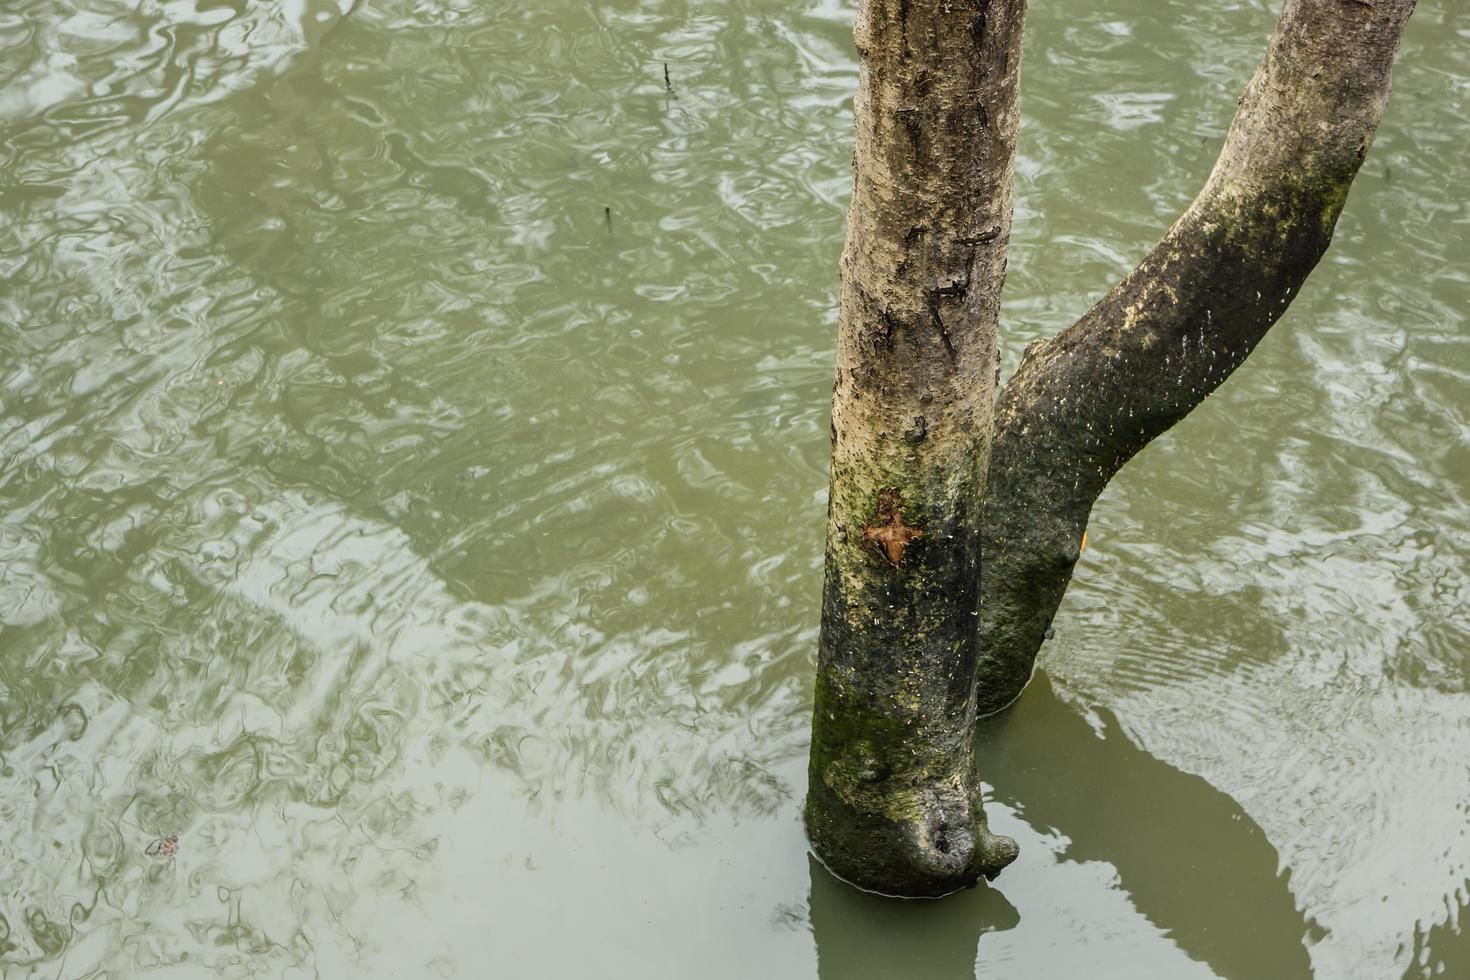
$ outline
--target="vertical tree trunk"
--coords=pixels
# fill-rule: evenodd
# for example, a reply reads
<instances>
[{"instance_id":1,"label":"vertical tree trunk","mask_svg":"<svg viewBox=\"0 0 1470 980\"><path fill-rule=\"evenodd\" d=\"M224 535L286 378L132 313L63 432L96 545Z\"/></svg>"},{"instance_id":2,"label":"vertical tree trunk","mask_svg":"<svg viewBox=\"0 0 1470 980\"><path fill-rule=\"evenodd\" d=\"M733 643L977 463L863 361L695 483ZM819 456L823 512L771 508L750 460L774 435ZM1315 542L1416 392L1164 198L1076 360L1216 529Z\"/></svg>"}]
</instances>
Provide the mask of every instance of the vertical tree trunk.
<instances>
[{"instance_id":1,"label":"vertical tree trunk","mask_svg":"<svg viewBox=\"0 0 1470 980\"><path fill-rule=\"evenodd\" d=\"M862 887L898 895L939 895L996 873L1015 856L1015 843L987 832L972 747L976 659L979 521L998 369L996 323L1011 217L1011 170L1018 120L1016 100L1024 0L862 0L854 32L862 65L855 105L855 175L842 268L840 332L833 403L831 490L806 823L816 854L838 875Z\"/></svg>"},{"instance_id":2,"label":"vertical tree trunk","mask_svg":"<svg viewBox=\"0 0 1470 980\"><path fill-rule=\"evenodd\" d=\"M1327 247L1349 189L1370 144L1388 96L1392 61L1415 0L1286 0L1265 58L1246 88L1217 164L1200 195L1141 264L1077 323L1048 342L1033 344L1001 394L983 523L982 658L977 678L979 710L997 711L1019 695L1073 570L1091 506L1113 475L1141 448L1192 410L1241 363L1287 307Z\"/></svg>"}]
</instances>

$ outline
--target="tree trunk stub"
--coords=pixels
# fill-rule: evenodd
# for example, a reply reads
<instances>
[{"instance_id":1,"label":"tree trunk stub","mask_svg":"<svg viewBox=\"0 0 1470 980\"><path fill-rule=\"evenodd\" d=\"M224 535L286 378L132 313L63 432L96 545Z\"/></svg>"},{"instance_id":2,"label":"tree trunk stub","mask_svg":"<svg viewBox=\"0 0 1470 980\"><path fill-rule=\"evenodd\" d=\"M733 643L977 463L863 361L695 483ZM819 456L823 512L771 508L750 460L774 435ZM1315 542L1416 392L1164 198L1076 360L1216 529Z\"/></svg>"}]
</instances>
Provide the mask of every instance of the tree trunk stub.
<instances>
[{"instance_id":1,"label":"tree trunk stub","mask_svg":"<svg viewBox=\"0 0 1470 980\"><path fill-rule=\"evenodd\" d=\"M1388 95L1391 64L1415 0L1287 0L1262 63L1247 86L1217 164L1201 193L1144 261L1077 323L1045 343L1033 344L1002 392L996 415L982 532L982 633L977 702L981 714L999 710L1020 695L1071 575L1091 507L1112 476L1139 450L1190 412L1242 362L1286 308L1325 251L1353 180L1373 137Z\"/></svg>"},{"instance_id":2,"label":"tree trunk stub","mask_svg":"<svg viewBox=\"0 0 1470 980\"><path fill-rule=\"evenodd\" d=\"M824 589L806 823L816 853L836 874L866 889L912 896L943 894L997 872L1015 856L1014 842L990 835L984 820L972 746L977 631L979 518L998 372L996 325L1011 216L1011 173L1018 119L1016 97L1024 0L862 0L854 33L861 61L855 116L854 186L843 258L839 348L833 402L831 481Z\"/></svg>"}]
</instances>

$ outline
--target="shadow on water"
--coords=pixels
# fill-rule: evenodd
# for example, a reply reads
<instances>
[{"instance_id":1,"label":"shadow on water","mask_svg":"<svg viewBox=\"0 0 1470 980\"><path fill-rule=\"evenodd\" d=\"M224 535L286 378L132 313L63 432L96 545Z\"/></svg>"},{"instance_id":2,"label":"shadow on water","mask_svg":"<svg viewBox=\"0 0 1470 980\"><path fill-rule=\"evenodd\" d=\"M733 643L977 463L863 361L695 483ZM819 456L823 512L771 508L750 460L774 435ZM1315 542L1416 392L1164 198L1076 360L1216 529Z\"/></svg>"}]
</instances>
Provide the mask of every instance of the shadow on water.
<instances>
[{"instance_id":1,"label":"shadow on water","mask_svg":"<svg viewBox=\"0 0 1470 980\"><path fill-rule=\"evenodd\" d=\"M823 980L856 980L921 976L928 980L973 980L980 937L985 933L1012 929L1020 922L1018 911L997 891L983 885L936 901L904 901L861 892L835 878L810 855L810 919L817 949L819 977Z\"/></svg>"},{"instance_id":2,"label":"shadow on water","mask_svg":"<svg viewBox=\"0 0 1470 980\"><path fill-rule=\"evenodd\" d=\"M1006 713L981 721L978 745L981 772L999 800L1017 808L1032 824L1051 826L1071 841L1061 857L1076 861L1104 861L1115 867L1136 908L1175 940L1181 949L1229 980L1311 978L1305 942L1309 936L1320 939L1321 929L1298 911L1286 875L1278 873L1279 856L1260 829L1233 799L1197 776L1181 772L1138 748L1124 735L1113 715L1102 711L1104 733L1101 738L1077 710L1060 700L1045 675L1039 672L1022 698Z\"/></svg>"}]
</instances>

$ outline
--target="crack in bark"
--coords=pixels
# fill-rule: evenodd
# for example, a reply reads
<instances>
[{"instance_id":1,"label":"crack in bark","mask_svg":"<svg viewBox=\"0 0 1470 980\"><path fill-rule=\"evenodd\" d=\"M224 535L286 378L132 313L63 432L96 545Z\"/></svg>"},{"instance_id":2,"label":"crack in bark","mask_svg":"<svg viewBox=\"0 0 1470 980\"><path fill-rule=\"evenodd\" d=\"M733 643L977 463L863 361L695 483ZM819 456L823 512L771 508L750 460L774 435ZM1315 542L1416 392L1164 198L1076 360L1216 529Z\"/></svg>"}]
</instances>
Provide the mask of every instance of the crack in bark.
<instances>
[{"instance_id":1,"label":"crack in bark","mask_svg":"<svg viewBox=\"0 0 1470 980\"><path fill-rule=\"evenodd\" d=\"M972 40L977 50L983 48L987 27L987 20L985 11L982 5L983 0L976 0L977 12L970 24L970 32Z\"/></svg>"},{"instance_id":2,"label":"crack in bark","mask_svg":"<svg viewBox=\"0 0 1470 980\"><path fill-rule=\"evenodd\" d=\"M911 146L917 151L920 147L922 132L922 120L919 110L913 107L905 106L897 109L893 112L904 128Z\"/></svg>"},{"instance_id":3,"label":"crack in bark","mask_svg":"<svg viewBox=\"0 0 1470 980\"><path fill-rule=\"evenodd\" d=\"M875 347L891 353L895 346L895 339L898 328L898 324L895 318L885 309L880 312L880 319L883 329L882 333L875 335Z\"/></svg>"},{"instance_id":4,"label":"crack in bark","mask_svg":"<svg viewBox=\"0 0 1470 980\"><path fill-rule=\"evenodd\" d=\"M970 286L971 274L967 266L964 274L951 276L944 284L933 288L927 293L927 306L932 320L939 332L942 344L952 364L958 363L958 354L952 336L943 316L942 305L945 299L952 299L962 304L967 296Z\"/></svg>"},{"instance_id":5,"label":"crack in bark","mask_svg":"<svg viewBox=\"0 0 1470 980\"><path fill-rule=\"evenodd\" d=\"M958 354L948 327L944 321L939 304L935 293L931 293L927 306L932 322L938 332L942 346L948 357L951 367L958 363Z\"/></svg>"},{"instance_id":6,"label":"crack in bark","mask_svg":"<svg viewBox=\"0 0 1470 980\"><path fill-rule=\"evenodd\" d=\"M989 244L995 242L1000 235L1000 228L987 228L976 235L959 238L959 242L964 245L973 247L984 244Z\"/></svg>"}]
</instances>

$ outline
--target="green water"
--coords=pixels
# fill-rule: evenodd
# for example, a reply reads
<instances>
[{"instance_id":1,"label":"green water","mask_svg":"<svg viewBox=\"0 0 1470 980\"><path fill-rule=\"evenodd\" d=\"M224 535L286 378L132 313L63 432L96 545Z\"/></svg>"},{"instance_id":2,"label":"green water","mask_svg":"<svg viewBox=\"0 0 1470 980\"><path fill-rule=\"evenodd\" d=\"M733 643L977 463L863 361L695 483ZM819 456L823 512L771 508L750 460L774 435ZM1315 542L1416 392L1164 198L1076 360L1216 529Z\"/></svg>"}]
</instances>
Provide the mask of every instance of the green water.
<instances>
[{"instance_id":1,"label":"green water","mask_svg":"<svg viewBox=\"0 0 1470 980\"><path fill-rule=\"evenodd\" d=\"M7 0L0 20L0 974L9 977L1185 978L1413 977L1470 972L1470 400L1469 17L1458 3L1424 0L1406 40L1391 106L1328 257L1282 323L1221 393L1127 468L1095 509L1089 544L1035 685L982 740L993 825L1024 850L996 885L932 904L889 903L841 887L809 860L800 826L825 493L826 429L855 70L849 2L477 0ZM1201 184L1275 14L1267 3L1086 2L1032 4L1004 351L1067 324L1140 256ZM176 832L176 856L148 856L150 841Z\"/></svg>"}]
</instances>

